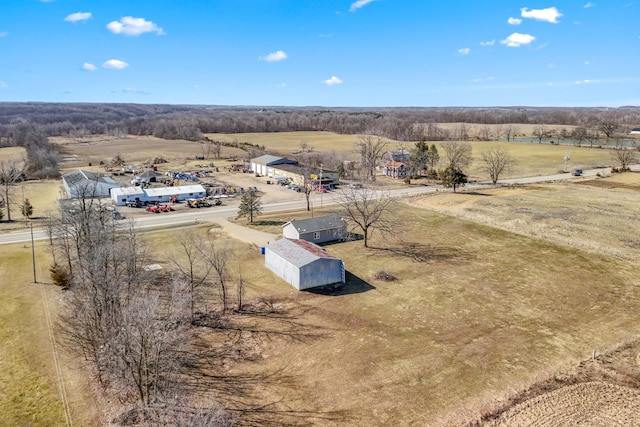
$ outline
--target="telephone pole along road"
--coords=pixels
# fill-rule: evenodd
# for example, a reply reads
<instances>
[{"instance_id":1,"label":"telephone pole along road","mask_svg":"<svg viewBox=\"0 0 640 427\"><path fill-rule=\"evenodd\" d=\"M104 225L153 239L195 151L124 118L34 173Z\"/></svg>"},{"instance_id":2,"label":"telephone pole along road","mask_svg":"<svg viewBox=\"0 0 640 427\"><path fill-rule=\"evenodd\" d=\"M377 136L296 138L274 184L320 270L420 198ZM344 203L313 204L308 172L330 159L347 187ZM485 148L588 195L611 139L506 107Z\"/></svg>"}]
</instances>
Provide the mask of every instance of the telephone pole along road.
<instances>
[{"instance_id":1,"label":"telephone pole along road","mask_svg":"<svg viewBox=\"0 0 640 427\"><path fill-rule=\"evenodd\" d=\"M166 215L152 215L133 218L135 229L156 228L160 229L187 225L207 221L219 222L224 227L228 223L223 219L237 215L238 206L221 206L213 208ZM498 185L511 185L558 181L576 178L569 173L563 173L554 175L507 179L499 181ZM419 186L393 190L386 192L394 199L444 191L441 185L434 186ZM306 201L302 199L280 202L263 205L263 212L268 213L291 210L306 209ZM0 234L0 244L31 242L31 232L16 232L12 233ZM323 205L334 205L340 200L341 190L324 194ZM583 177L595 176L599 173L603 175L608 175L612 168L606 168L584 170ZM483 182L467 184L466 189L493 188L492 182ZM33 240L46 240L48 236L45 230L33 230ZM640 170L640 165L634 165L631 170Z\"/></svg>"}]
</instances>

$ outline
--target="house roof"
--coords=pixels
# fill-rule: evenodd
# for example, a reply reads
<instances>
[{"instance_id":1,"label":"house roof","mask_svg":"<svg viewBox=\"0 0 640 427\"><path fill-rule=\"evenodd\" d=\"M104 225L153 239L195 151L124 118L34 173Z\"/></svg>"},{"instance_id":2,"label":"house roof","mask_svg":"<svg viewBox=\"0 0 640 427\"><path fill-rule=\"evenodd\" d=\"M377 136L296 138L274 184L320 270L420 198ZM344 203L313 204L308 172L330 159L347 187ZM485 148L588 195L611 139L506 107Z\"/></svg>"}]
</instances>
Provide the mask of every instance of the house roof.
<instances>
[{"instance_id":1,"label":"house roof","mask_svg":"<svg viewBox=\"0 0 640 427\"><path fill-rule=\"evenodd\" d=\"M392 160L385 163L384 164L385 167L393 167L398 168L407 166L404 163Z\"/></svg>"},{"instance_id":2,"label":"house roof","mask_svg":"<svg viewBox=\"0 0 640 427\"><path fill-rule=\"evenodd\" d=\"M338 260L340 259L329 253L319 246L313 243L302 240L285 238L272 243L266 247L267 249L285 259L290 263L297 267L301 267L311 263L319 259L333 259Z\"/></svg>"},{"instance_id":3,"label":"house roof","mask_svg":"<svg viewBox=\"0 0 640 427\"><path fill-rule=\"evenodd\" d=\"M297 161L281 157L270 155L265 155L258 157L251 160L252 163L264 164L265 165L270 166L282 164L297 164Z\"/></svg>"},{"instance_id":4,"label":"house roof","mask_svg":"<svg viewBox=\"0 0 640 427\"><path fill-rule=\"evenodd\" d=\"M120 186L111 178L107 176L83 170L77 170L63 175L63 180L70 186L78 185L84 181L89 181L97 183L101 183L116 187Z\"/></svg>"},{"instance_id":5,"label":"house roof","mask_svg":"<svg viewBox=\"0 0 640 427\"><path fill-rule=\"evenodd\" d=\"M327 216L298 220L292 220L283 225L283 228L290 224L294 226L296 230L300 233L314 232L346 227L346 223L343 218L342 218L337 215L329 215Z\"/></svg>"}]
</instances>

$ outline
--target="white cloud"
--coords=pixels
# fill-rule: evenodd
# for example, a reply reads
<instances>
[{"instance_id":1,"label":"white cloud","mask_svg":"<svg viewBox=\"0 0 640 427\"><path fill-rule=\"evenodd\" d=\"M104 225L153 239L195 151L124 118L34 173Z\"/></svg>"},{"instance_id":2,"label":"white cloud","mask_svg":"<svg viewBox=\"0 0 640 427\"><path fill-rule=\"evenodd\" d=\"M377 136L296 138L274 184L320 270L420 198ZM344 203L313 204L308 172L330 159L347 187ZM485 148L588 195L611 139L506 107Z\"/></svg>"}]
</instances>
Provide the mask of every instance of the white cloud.
<instances>
[{"instance_id":1,"label":"white cloud","mask_svg":"<svg viewBox=\"0 0 640 427\"><path fill-rule=\"evenodd\" d=\"M592 80L587 79L583 80L575 81L575 85L590 84L599 82L596 80Z\"/></svg>"},{"instance_id":2,"label":"white cloud","mask_svg":"<svg viewBox=\"0 0 640 427\"><path fill-rule=\"evenodd\" d=\"M328 86L331 86L341 84L344 82L339 78L335 76L332 76L332 77L328 79L323 81L324 84Z\"/></svg>"},{"instance_id":3,"label":"white cloud","mask_svg":"<svg viewBox=\"0 0 640 427\"><path fill-rule=\"evenodd\" d=\"M507 22L511 25L519 25L522 23L522 19L511 17L509 17Z\"/></svg>"},{"instance_id":4,"label":"white cloud","mask_svg":"<svg viewBox=\"0 0 640 427\"><path fill-rule=\"evenodd\" d=\"M123 61L115 59L111 59L106 61L103 65L104 68L111 69L116 69L121 70L126 68L130 65L129 64Z\"/></svg>"},{"instance_id":5,"label":"white cloud","mask_svg":"<svg viewBox=\"0 0 640 427\"><path fill-rule=\"evenodd\" d=\"M8 34L7 32L0 32L0 38L6 37Z\"/></svg>"},{"instance_id":6,"label":"white cloud","mask_svg":"<svg viewBox=\"0 0 640 427\"><path fill-rule=\"evenodd\" d=\"M115 34L122 34L128 36L137 36L143 34L143 33L154 32L158 35L162 35L165 34L162 28L158 27L155 23L148 21L143 18L136 18L129 16L127 16L120 19L120 21L113 21L106 25L108 29Z\"/></svg>"},{"instance_id":7,"label":"white cloud","mask_svg":"<svg viewBox=\"0 0 640 427\"><path fill-rule=\"evenodd\" d=\"M331 33L327 33L329 34L319 34L318 37L321 38L328 38L333 37L333 34Z\"/></svg>"},{"instance_id":8,"label":"white cloud","mask_svg":"<svg viewBox=\"0 0 640 427\"><path fill-rule=\"evenodd\" d=\"M483 46L493 46L495 44L495 40L492 40L488 41L484 41L480 42L480 45Z\"/></svg>"},{"instance_id":9,"label":"white cloud","mask_svg":"<svg viewBox=\"0 0 640 427\"><path fill-rule=\"evenodd\" d=\"M591 2L587 2L584 6L584 8L591 8L596 6L596 4Z\"/></svg>"},{"instance_id":10,"label":"white cloud","mask_svg":"<svg viewBox=\"0 0 640 427\"><path fill-rule=\"evenodd\" d=\"M551 8L540 9L536 9L528 10L528 8L521 8L521 16L524 18L528 18L540 21L543 21L551 23L558 23L557 19L564 14L560 13L556 7L549 7Z\"/></svg>"},{"instance_id":11,"label":"white cloud","mask_svg":"<svg viewBox=\"0 0 640 427\"><path fill-rule=\"evenodd\" d=\"M468 55L470 52L470 48L460 48L462 49L458 49L458 53L461 55Z\"/></svg>"},{"instance_id":12,"label":"white cloud","mask_svg":"<svg viewBox=\"0 0 640 427\"><path fill-rule=\"evenodd\" d=\"M126 88L122 90L122 92L127 93L131 93L142 94L146 95L149 93L143 90L132 88Z\"/></svg>"},{"instance_id":13,"label":"white cloud","mask_svg":"<svg viewBox=\"0 0 640 427\"><path fill-rule=\"evenodd\" d=\"M370 3L377 0L358 0L353 3L352 3L350 8L350 12L354 12L358 9Z\"/></svg>"},{"instance_id":14,"label":"white cloud","mask_svg":"<svg viewBox=\"0 0 640 427\"><path fill-rule=\"evenodd\" d=\"M287 58L288 56L284 51L280 50L278 50L278 51L270 53L265 57L261 57L260 59L261 59L268 62L275 62L283 60Z\"/></svg>"},{"instance_id":15,"label":"white cloud","mask_svg":"<svg viewBox=\"0 0 640 427\"><path fill-rule=\"evenodd\" d=\"M85 21L91 18L93 13L89 12L78 12L68 15L63 21L72 22Z\"/></svg>"},{"instance_id":16,"label":"white cloud","mask_svg":"<svg viewBox=\"0 0 640 427\"><path fill-rule=\"evenodd\" d=\"M277 87L280 88L284 88L286 87L286 83L283 82L283 83L278 84Z\"/></svg>"},{"instance_id":17,"label":"white cloud","mask_svg":"<svg viewBox=\"0 0 640 427\"><path fill-rule=\"evenodd\" d=\"M90 63L86 63L86 62L82 65L82 69L86 71L94 71L96 70L96 66Z\"/></svg>"},{"instance_id":18,"label":"white cloud","mask_svg":"<svg viewBox=\"0 0 640 427\"><path fill-rule=\"evenodd\" d=\"M529 44L535 40L535 37L529 34L513 33L503 40L500 43L505 45L509 47L518 47Z\"/></svg>"},{"instance_id":19,"label":"white cloud","mask_svg":"<svg viewBox=\"0 0 640 427\"><path fill-rule=\"evenodd\" d=\"M5 81L0 81L0 89L3 89L8 87L8 83L4 82Z\"/></svg>"},{"instance_id":20,"label":"white cloud","mask_svg":"<svg viewBox=\"0 0 640 427\"><path fill-rule=\"evenodd\" d=\"M586 65L589 65L591 63L588 61L584 61L585 66Z\"/></svg>"}]
</instances>

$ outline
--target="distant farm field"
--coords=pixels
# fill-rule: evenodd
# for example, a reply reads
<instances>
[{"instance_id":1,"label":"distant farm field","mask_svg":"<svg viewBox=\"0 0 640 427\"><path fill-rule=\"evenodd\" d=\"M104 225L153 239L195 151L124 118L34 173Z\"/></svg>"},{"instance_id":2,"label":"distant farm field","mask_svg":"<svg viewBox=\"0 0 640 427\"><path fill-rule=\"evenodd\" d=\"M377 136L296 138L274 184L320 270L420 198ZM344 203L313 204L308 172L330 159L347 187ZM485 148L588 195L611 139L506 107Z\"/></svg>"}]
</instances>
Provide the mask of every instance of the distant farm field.
<instances>
[{"instance_id":1,"label":"distant farm field","mask_svg":"<svg viewBox=\"0 0 640 427\"><path fill-rule=\"evenodd\" d=\"M481 170L481 153L496 147L506 147L516 162L515 166L504 174L501 178L555 174L564 169L565 165L564 157L568 154L570 159L567 163L568 169L579 168L588 169L612 164L611 156L609 150L584 147L563 146L548 144L504 142L481 142L476 141L471 142L473 149L473 162L468 171L469 178L476 180L488 180L487 174ZM221 134L207 134L209 138L229 142L236 141L257 144L285 156L293 152L300 151L303 142L315 151L335 151L344 155L345 159L357 160L356 144L359 139L358 135L341 135L328 132L282 132L280 133ZM412 148L414 142L401 142L389 140L387 146L389 150L398 149L402 146L408 149ZM444 165L444 154L442 148L439 148L441 159ZM440 147L436 141L436 147Z\"/></svg>"},{"instance_id":2,"label":"distant farm field","mask_svg":"<svg viewBox=\"0 0 640 427\"><path fill-rule=\"evenodd\" d=\"M222 134L223 133L207 134L205 135L211 139L227 142L248 142L262 146L264 145L265 149L282 153L282 155L297 151L301 151L303 145L314 151L335 151L341 153L349 153L355 151L358 139L358 135L345 135L328 132L318 132L310 131L308 132L288 132L254 133Z\"/></svg>"}]
</instances>

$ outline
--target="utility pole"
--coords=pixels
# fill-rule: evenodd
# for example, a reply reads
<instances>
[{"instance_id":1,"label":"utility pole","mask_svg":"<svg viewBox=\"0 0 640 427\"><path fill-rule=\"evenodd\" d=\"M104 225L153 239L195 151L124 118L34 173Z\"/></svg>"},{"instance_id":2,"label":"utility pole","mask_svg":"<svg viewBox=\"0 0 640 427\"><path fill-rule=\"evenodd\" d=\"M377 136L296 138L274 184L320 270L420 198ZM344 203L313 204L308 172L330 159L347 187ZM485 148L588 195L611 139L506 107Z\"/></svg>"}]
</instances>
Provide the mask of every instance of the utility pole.
<instances>
[{"instance_id":1,"label":"utility pole","mask_svg":"<svg viewBox=\"0 0 640 427\"><path fill-rule=\"evenodd\" d=\"M30 232L31 236L31 245L32 257L33 277L33 282L37 284L36 269L35 256L34 241L33 230L33 226L31 221L29 221Z\"/></svg>"},{"instance_id":2,"label":"utility pole","mask_svg":"<svg viewBox=\"0 0 640 427\"><path fill-rule=\"evenodd\" d=\"M320 172L319 179L320 177L321 199L321 209L323 206L323 198L324 188L322 178L323 180L323 166L321 162L320 167Z\"/></svg>"}]
</instances>

